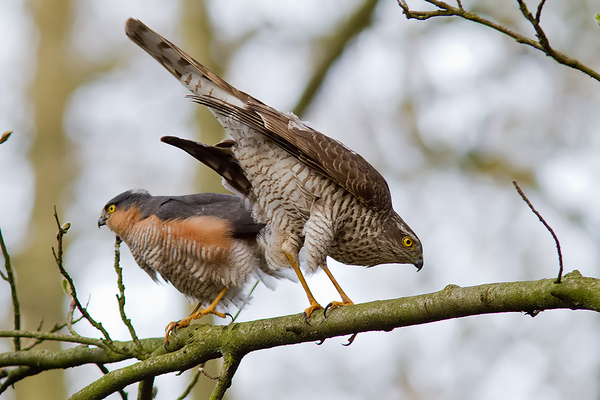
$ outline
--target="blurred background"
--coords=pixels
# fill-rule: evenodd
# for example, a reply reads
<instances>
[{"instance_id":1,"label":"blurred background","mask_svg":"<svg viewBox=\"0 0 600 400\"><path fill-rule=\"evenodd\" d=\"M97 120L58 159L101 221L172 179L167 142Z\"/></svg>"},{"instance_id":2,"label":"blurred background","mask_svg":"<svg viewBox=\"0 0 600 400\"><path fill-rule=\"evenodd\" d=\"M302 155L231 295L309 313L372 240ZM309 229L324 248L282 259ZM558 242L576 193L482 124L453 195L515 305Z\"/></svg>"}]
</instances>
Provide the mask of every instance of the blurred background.
<instances>
[{"instance_id":1,"label":"blurred background","mask_svg":"<svg viewBox=\"0 0 600 400\"><path fill-rule=\"evenodd\" d=\"M52 215L55 204L61 220L73 223L66 239L65 266L75 280L80 299L117 340L131 339L119 318L113 256L114 235L107 229L97 230L97 219L106 201L129 188L143 188L158 196L222 190L219 178L186 154L159 141L162 135L175 135L214 143L224 136L210 114L184 97L187 91L160 65L126 38L123 27L126 18L137 17L239 88L282 111L294 110L315 129L339 140L368 159L388 179L397 212L410 224L424 244L425 267L418 275L411 265L384 265L368 269L330 263L331 270L355 303L440 291L448 284L467 285L555 277L559 266L552 238L510 184L515 178L561 239L566 272L577 269L585 276L599 276L600 224L600 83L490 29L458 19L407 21L395 1L155 0L8 0L0 3L0 132L13 129L14 135L0 147L0 225L17 274L24 330L48 329L65 318L69 303L51 253L57 229ZM230 399L598 399L600 395L600 317L593 312L554 310L532 317L521 314L479 316L381 332L360 334L350 347L341 346L347 338L332 338L320 346L310 343L255 352L245 357L226 396ZM136 264L125 246L121 247L128 313L140 337L162 337L166 323L186 316L192 305L169 284L155 285ZM600 69L600 28L593 19L600 6L595 0L547 3L541 22L553 46L596 70ZM7 399L63 399L102 376L96 365L47 373L22 381L2 396ZM260 285L238 319L243 321L301 312L308 304L300 285L282 281L274 292ZM535 33L520 14L516 1L462 1L465 7L532 37ZM157 399L176 399L187 385L193 372L157 377ZM325 275L318 272L308 281L321 305L338 298ZM0 329L12 329L12 309L8 284L0 281ZM207 399L214 382L202 376L192 398ZM80 334L98 337L99 333L84 323L75 326ZM11 350L12 340L0 340L0 352ZM412 1L415 9L427 9L423 1ZM133 399L137 387L127 387ZM127 364L107 365L111 370Z\"/></svg>"}]
</instances>

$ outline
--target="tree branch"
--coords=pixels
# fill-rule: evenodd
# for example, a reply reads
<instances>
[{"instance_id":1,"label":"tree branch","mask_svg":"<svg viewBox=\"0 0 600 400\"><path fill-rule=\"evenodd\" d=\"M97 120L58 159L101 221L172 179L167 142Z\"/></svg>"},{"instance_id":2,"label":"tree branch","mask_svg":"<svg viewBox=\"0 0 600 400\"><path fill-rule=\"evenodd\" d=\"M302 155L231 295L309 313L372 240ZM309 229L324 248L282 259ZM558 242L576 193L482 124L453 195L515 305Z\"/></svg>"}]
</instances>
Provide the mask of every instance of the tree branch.
<instances>
[{"instance_id":1,"label":"tree branch","mask_svg":"<svg viewBox=\"0 0 600 400\"><path fill-rule=\"evenodd\" d=\"M114 268L117 274L117 285L120 293L116 295L119 307L121 319L128 329L131 337L136 346L136 357L140 359L144 359L148 357L148 353L145 353L142 345L129 318L126 317L125 306L126 300L124 290L125 292L125 287L123 283L122 274L122 269L120 266L120 249L121 239L116 235L115 245Z\"/></svg>"},{"instance_id":2,"label":"tree branch","mask_svg":"<svg viewBox=\"0 0 600 400\"><path fill-rule=\"evenodd\" d=\"M556 244L559 262L559 271L558 276L555 283L561 283L563 270L564 269L563 262L562 253L560 243L557 236L554 231L541 215L535 208L523 192L515 180L513 180L513 184L521 197L524 200L531 210L538 218L551 234Z\"/></svg>"},{"instance_id":3,"label":"tree branch","mask_svg":"<svg viewBox=\"0 0 600 400\"><path fill-rule=\"evenodd\" d=\"M499 24L493 22L474 13L469 12L463 9L459 1L459 7L454 7L442 1L436 0L423 0L434 5L440 9L432 11L414 11L410 9L405 0L398 0L399 5L407 19L412 19L425 20L433 17L444 16L455 16L481 24L504 34L514 39L519 43L525 44L541 51L559 63L578 70L600 82L600 73L588 67L577 60L573 59L551 47L547 38L540 24L541 11L546 1L541 1L538 6L537 12L535 17L531 14L522 0L517 0L522 13L535 29L538 40L536 41Z\"/></svg>"},{"instance_id":4,"label":"tree branch","mask_svg":"<svg viewBox=\"0 0 600 400\"><path fill-rule=\"evenodd\" d=\"M311 325L306 324L301 314L220 326L194 324L178 331L171 337L169 353L164 348L163 337L140 340L145 352L152 354L149 358L128 366L110 372L73 395L72 399L101 399L132 384L161 374L188 370L209 360L224 356L224 367L213 395L216 400L226 390L243 356L251 351L298 343L320 341L328 338L370 331L389 331L395 328L482 314L513 312L524 312L533 316L544 310L566 308L600 311L600 279L583 277L575 271L564 276L562 283L558 284L552 279L488 284L464 288L450 285L438 292L410 297L359 304L333 310L326 319L316 313L310 319ZM20 367L16 373L23 377L51 369L74 367L86 364L105 364L133 358L134 342L116 342L111 343L118 351L84 345L56 352L40 351L17 351L0 354L0 367L15 366ZM39 332L0 331L0 337L29 337L76 342L98 346L103 340Z\"/></svg>"},{"instance_id":5,"label":"tree branch","mask_svg":"<svg viewBox=\"0 0 600 400\"><path fill-rule=\"evenodd\" d=\"M562 284L557 284L551 279L536 281L498 283L462 288L451 284L439 292L404 298L373 302L344 307L333 311L326 319L314 313L310 321L311 325L306 324L301 314L220 326L194 324L175 333L170 342L171 353L165 354L160 345L156 346L155 356L126 367L112 371L75 394L71 399L100 399L131 384L156 375L187 370L209 360L229 354L239 358L252 351L280 346L321 340L332 337L370 331L389 331L395 328L481 314L512 312L523 312L533 315L542 310L564 308L600 311L600 279L585 278L575 271L565 276ZM225 381L228 376L223 374L219 379Z\"/></svg>"},{"instance_id":6,"label":"tree branch","mask_svg":"<svg viewBox=\"0 0 600 400\"><path fill-rule=\"evenodd\" d=\"M72 279L64 267L62 262L63 248L62 244L64 235L67 233L70 227L69 221L62 225L61 224L55 206L54 211L54 216L58 227L57 238L57 250L51 248L57 265L62 276L67 280L69 288L69 294L76 307L89 323L101 332L106 340L101 342L100 346L110 348L111 351L118 352L121 351L112 344L112 339L102 324L94 320L85 307L83 307L77 296L76 288ZM73 331L71 332L76 337L81 337ZM73 329L68 325L70 330Z\"/></svg>"},{"instance_id":7,"label":"tree branch","mask_svg":"<svg viewBox=\"0 0 600 400\"><path fill-rule=\"evenodd\" d=\"M20 306L17 294L15 278L13 272L9 254L5 244L1 229L0 230L0 246L5 262L6 277L0 270L0 276L9 283L13 308L13 324L15 330L20 330ZM15 351L19 351L21 347L20 337L16 337L13 339ZM8 139L10 132L8 134L4 140Z\"/></svg>"}]
</instances>

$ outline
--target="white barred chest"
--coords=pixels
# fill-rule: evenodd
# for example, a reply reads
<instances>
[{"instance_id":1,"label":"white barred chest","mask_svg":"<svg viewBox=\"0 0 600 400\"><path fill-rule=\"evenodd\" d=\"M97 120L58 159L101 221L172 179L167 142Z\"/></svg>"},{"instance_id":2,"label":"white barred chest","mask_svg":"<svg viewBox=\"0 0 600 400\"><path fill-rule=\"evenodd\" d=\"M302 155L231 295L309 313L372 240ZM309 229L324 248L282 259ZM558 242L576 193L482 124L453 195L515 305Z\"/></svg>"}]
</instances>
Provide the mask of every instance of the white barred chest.
<instances>
[{"instance_id":1,"label":"white barred chest","mask_svg":"<svg viewBox=\"0 0 600 400\"><path fill-rule=\"evenodd\" d=\"M250 274L259 266L259 260L254 250L243 240L234 239L230 247L226 249L215 247L208 247L190 238L183 238L166 225L158 222L154 223L135 224L129 236L122 238L128 246L137 263L152 276L152 271L156 271L167 281L185 295L201 303L206 304L211 303L221 290L225 287L229 289L224 297L224 304L231 302L235 304L243 300L242 292Z\"/></svg>"}]
</instances>

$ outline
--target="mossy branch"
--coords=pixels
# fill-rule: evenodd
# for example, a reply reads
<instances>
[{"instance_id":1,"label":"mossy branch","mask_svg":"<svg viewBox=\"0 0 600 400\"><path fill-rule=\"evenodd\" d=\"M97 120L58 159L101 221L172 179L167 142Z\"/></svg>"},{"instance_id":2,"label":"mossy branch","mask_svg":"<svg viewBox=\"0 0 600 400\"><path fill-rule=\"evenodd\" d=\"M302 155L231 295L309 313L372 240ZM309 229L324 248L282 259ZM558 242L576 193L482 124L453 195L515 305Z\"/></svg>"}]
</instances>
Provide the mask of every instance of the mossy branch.
<instances>
[{"instance_id":1,"label":"mossy branch","mask_svg":"<svg viewBox=\"0 0 600 400\"><path fill-rule=\"evenodd\" d=\"M100 399L129 385L162 374L186 370L197 366L209 360L225 356L231 359L225 366L217 386L222 393L229 384L228 371L233 372L245 354L257 350L292 344L321 341L328 338L370 331L389 331L396 328L482 314L520 312L535 315L543 310L567 308L600 311L600 279L583 277L576 271L564 276L562 283L558 284L552 279L488 284L470 287L449 286L438 292L391 300L377 301L334 309L325 320L321 314L315 313L310 320L311 325L306 324L301 314L220 326L194 324L175 333L171 339L168 351L164 349L163 338L141 339L142 346L151 356L147 359L110 372L73 395L72 399ZM0 353L0 367L13 366L35 367L40 372L47 369L72 367L89 363L105 364L133 357L127 356L136 345L132 342L111 342L120 351L114 352L105 348L82 346L53 353L36 351ZM81 337L33 332L0 331L0 337L45 335L45 339L84 341Z\"/></svg>"}]
</instances>

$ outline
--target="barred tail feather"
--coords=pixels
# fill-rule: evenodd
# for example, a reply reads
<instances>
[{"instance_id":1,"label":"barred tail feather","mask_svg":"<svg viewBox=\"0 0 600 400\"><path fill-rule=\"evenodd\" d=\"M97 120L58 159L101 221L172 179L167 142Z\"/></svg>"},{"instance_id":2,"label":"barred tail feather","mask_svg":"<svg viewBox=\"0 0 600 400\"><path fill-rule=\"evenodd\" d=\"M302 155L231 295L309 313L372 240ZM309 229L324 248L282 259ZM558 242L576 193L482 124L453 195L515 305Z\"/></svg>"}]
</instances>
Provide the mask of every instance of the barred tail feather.
<instances>
[{"instance_id":1,"label":"barred tail feather","mask_svg":"<svg viewBox=\"0 0 600 400\"><path fill-rule=\"evenodd\" d=\"M196 95L200 96L207 95L228 103L242 106L250 99L249 95L235 88L189 56L177 46L136 19L129 18L126 23L125 29L128 37L135 43L159 62L189 90Z\"/></svg>"}]
</instances>

